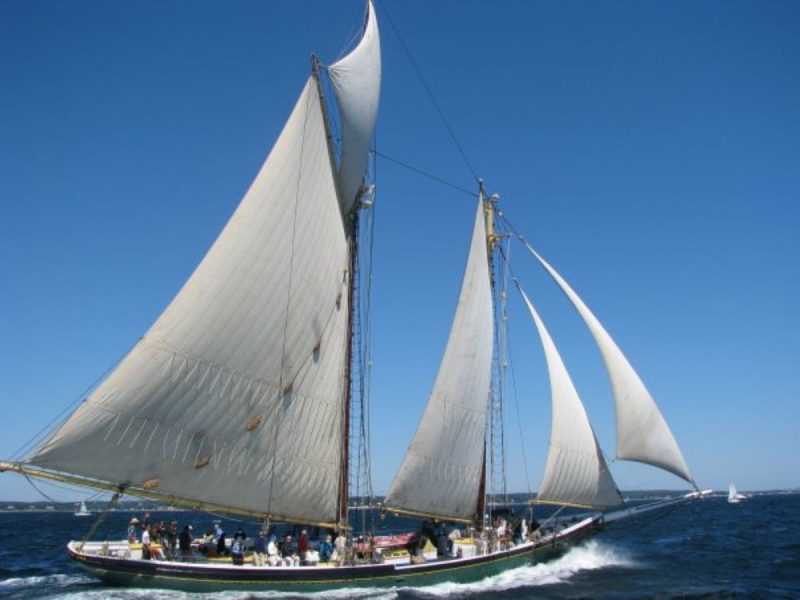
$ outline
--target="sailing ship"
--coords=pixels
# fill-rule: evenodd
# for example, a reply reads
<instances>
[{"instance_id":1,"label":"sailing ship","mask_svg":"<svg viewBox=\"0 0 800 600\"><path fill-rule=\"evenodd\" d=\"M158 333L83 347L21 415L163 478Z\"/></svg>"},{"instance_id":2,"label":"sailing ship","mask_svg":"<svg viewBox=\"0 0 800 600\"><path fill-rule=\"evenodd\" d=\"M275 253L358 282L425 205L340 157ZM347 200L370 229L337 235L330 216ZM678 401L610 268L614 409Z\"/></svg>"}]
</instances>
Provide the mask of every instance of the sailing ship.
<instances>
[{"instance_id":1,"label":"sailing ship","mask_svg":"<svg viewBox=\"0 0 800 600\"><path fill-rule=\"evenodd\" d=\"M730 481L729 484L728 495L727 499L729 503L738 503L748 498L748 496L737 492L737 490L733 481Z\"/></svg>"},{"instance_id":2,"label":"sailing ship","mask_svg":"<svg viewBox=\"0 0 800 600\"><path fill-rule=\"evenodd\" d=\"M74 516L91 516L92 512L88 510L84 501L81 501L79 507L75 513L74 512Z\"/></svg>"},{"instance_id":3,"label":"sailing ship","mask_svg":"<svg viewBox=\"0 0 800 600\"><path fill-rule=\"evenodd\" d=\"M367 169L377 115L381 75L380 38L374 6L368 3L361 37L351 52L327 67L314 57L309 77L277 141L230 220L182 289L133 349L60 426L23 461L0 463L0 469L154 500L167 504L248 517L264 522L314 525L336 531L351 549L354 529L349 510L353 454L350 444L354 404L360 222L371 209L374 187ZM644 507L625 507L584 408L550 334L527 292L516 282L544 348L552 394L552 429L546 470L535 501L586 510L569 521L553 519L528 536L510 539L496 535L487 512L487 433L499 320L494 271L504 258L499 250L511 234L495 197L486 196L482 183L477 192L465 271L447 344L426 408L400 468L381 506L382 511L457 525L465 531L457 552L420 559L402 551L358 558L349 550L336 562L305 567L234 565L205 560L143 560L140 546L124 541L70 541L67 553L82 566L108 583L204 591L220 589L314 590L359 585L424 585L444 581L470 581L553 556L609 522L697 497L698 493ZM649 392L609 334L564 278L522 237L528 255L545 269L581 316L598 347L611 382L617 417L617 458L651 464L676 475L697 489L678 445ZM339 136L332 133L332 118L338 118Z\"/></svg>"}]
</instances>

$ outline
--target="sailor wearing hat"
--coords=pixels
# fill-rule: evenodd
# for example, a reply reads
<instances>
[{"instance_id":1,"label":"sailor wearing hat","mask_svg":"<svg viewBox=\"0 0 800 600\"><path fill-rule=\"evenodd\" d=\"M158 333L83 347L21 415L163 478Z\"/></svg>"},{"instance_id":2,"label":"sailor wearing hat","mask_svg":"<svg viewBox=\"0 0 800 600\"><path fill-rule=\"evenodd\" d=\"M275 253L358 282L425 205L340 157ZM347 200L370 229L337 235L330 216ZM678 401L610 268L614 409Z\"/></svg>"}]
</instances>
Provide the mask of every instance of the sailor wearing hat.
<instances>
[{"instance_id":1,"label":"sailor wearing hat","mask_svg":"<svg viewBox=\"0 0 800 600\"><path fill-rule=\"evenodd\" d=\"M130 520L127 532L127 537L129 544L136 543L137 541L136 530L137 532L137 526L139 522L138 518L134 517Z\"/></svg>"}]
</instances>

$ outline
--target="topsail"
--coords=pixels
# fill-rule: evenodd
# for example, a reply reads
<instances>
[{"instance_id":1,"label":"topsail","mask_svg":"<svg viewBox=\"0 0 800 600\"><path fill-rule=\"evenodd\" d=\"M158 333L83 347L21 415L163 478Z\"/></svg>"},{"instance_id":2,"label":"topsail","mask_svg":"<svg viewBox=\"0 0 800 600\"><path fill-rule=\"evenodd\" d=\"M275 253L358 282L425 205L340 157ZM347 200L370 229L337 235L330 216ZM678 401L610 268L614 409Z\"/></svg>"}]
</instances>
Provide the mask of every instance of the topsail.
<instances>
[{"instance_id":1,"label":"topsail","mask_svg":"<svg viewBox=\"0 0 800 600\"><path fill-rule=\"evenodd\" d=\"M381 76L380 40L374 8L369 2L367 16L363 35L358 45L347 55L328 67L328 73L337 99L342 128L342 146L339 168L342 211L347 214L358 196L362 184L376 121L379 101Z\"/></svg>"}]
</instances>

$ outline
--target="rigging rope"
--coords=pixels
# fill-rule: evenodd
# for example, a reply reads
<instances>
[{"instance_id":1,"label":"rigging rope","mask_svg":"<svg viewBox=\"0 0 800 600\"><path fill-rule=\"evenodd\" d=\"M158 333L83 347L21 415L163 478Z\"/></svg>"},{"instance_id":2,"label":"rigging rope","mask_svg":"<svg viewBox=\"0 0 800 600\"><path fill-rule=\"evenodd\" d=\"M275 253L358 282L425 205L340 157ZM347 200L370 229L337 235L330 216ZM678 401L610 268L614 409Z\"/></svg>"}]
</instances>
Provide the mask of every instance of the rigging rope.
<instances>
[{"instance_id":1,"label":"rigging rope","mask_svg":"<svg viewBox=\"0 0 800 600\"><path fill-rule=\"evenodd\" d=\"M522 427L522 420L520 412L515 374L513 366L513 361L510 351L511 346L508 323L506 321L506 332L507 356L512 384L512 392L514 403L522 456L528 494L532 494L524 435ZM508 256L501 245L498 247L501 258L509 273L513 274L510 261L510 245L509 243Z\"/></svg>"},{"instance_id":2,"label":"rigging rope","mask_svg":"<svg viewBox=\"0 0 800 600\"><path fill-rule=\"evenodd\" d=\"M123 360L144 337L142 336L130 347L109 367L93 382L88 386L47 424L38 431L11 456L12 461L20 460L30 449L42 442L45 436L65 421L65 414L86 398L87 394L109 375Z\"/></svg>"},{"instance_id":3,"label":"rigging rope","mask_svg":"<svg viewBox=\"0 0 800 600\"><path fill-rule=\"evenodd\" d=\"M467 167L477 182L479 178L468 158L453 129L436 99L429 85L428 85L410 51L393 20L388 9L387 2L382 2L382 8L404 51L411 65L430 99L456 147L461 155Z\"/></svg>"},{"instance_id":4,"label":"rigging rope","mask_svg":"<svg viewBox=\"0 0 800 600\"><path fill-rule=\"evenodd\" d=\"M47 500L53 502L61 502L54 499L43 492L34 482L30 476L25 473L22 474L32 487L43 497Z\"/></svg>"},{"instance_id":5,"label":"rigging rope","mask_svg":"<svg viewBox=\"0 0 800 600\"><path fill-rule=\"evenodd\" d=\"M22 473L34 489L44 498L49 501L58 503L71 502L53 498L46 494L38 487L34 483L33 479L27 473ZM40 483L45 484L51 487L68 492L75 492L76 486L62 485L51 481L41 480ZM88 502L96 500L102 496L108 494L109 492L102 490L100 490L86 497L84 501Z\"/></svg>"},{"instance_id":6,"label":"rigging rope","mask_svg":"<svg viewBox=\"0 0 800 600\"><path fill-rule=\"evenodd\" d=\"M78 549L82 550L85 543L91 538L102 523L106 521L111 510L117 506L126 486L121 485L118 492L114 493L104 511L100 513L96 521L84 537Z\"/></svg>"},{"instance_id":7,"label":"rigging rope","mask_svg":"<svg viewBox=\"0 0 800 600\"><path fill-rule=\"evenodd\" d=\"M479 194L477 194L425 171L419 168L413 166L400 160L389 156L376 150L372 151L375 155L387 160L411 171L437 182L444 186L449 187L465 194L473 198L477 198Z\"/></svg>"}]
</instances>

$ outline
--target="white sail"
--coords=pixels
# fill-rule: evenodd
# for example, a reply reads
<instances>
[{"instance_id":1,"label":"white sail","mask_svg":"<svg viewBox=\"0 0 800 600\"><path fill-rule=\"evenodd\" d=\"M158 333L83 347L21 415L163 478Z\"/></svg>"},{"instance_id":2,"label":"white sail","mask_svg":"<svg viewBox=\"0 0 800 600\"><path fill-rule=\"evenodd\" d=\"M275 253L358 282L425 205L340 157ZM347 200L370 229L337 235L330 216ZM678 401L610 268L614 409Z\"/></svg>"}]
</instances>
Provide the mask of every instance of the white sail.
<instances>
[{"instance_id":1,"label":"white sail","mask_svg":"<svg viewBox=\"0 0 800 600\"><path fill-rule=\"evenodd\" d=\"M734 503L738 501L738 495L733 481L732 480L729 484L728 501L732 503Z\"/></svg>"},{"instance_id":2,"label":"white sail","mask_svg":"<svg viewBox=\"0 0 800 600\"><path fill-rule=\"evenodd\" d=\"M738 493L738 492L733 481L730 481L729 484L728 503L737 503L748 498L746 495Z\"/></svg>"},{"instance_id":3,"label":"white sail","mask_svg":"<svg viewBox=\"0 0 800 600\"><path fill-rule=\"evenodd\" d=\"M545 473L537 495L537 500L563 504L572 504L600 508L609 508L622 504L622 498L608 468L584 407L557 349L543 322L525 292L519 287L520 291L538 330L546 358L552 394L552 416L551 435Z\"/></svg>"},{"instance_id":4,"label":"white sail","mask_svg":"<svg viewBox=\"0 0 800 600\"><path fill-rule=\"evenodd\" d=\"M637 374L616 344L587 306L567 283L531 246L525 242L528 249L549 273L580 314L595 340L604 361L611 383L616 410L617 440L617 458L642 462L664 469L694 484L685 461L672 433L650 394Z\"/></svg>"},{"instance_id":5,"label":"white sail","mask_svg":"<svg viewBox=\"0 0 800 600\"><path fill-rule=\"evenodd\" d=\"M35 465L111 482L123 482L167 495L279 516L293 521L334 522L341 465L344 371L347 341L349 248L337 199L319 96L313 77L309 79L276 144L224 230L172 303L124 360L31 459Z\"/></svg>"},{"instance_id":6,"label":"white sail","mask_svg":"<svg viewBox=\"0 0 800 600\"><path fill-rule=\"evenodd\" d=\"M364 176L377 116L379 102L381 75L380 40L374 8L372 2L368 2L367 15L363 35L358 45L347 55L335 63L329 66L328 71L337 101L342 127L342 145L339 169L341 199L343 213L347 214L358 195Z\"/></svg>"},{"instance_id":7,"label":"white sail","mask_svg":"<svg viewBox=\"0 0 800 600\"><path fill-rule=\"evenodd\" d=\"M478 203L468 260L455 315L444 356L428 403L408 452L386 498L385 504L390 509L455 519L472 519L476 514L483 462L486 414L490 388L493 341L493 313L486 236L482 202Z\"/></svg>"}]
</instances>

